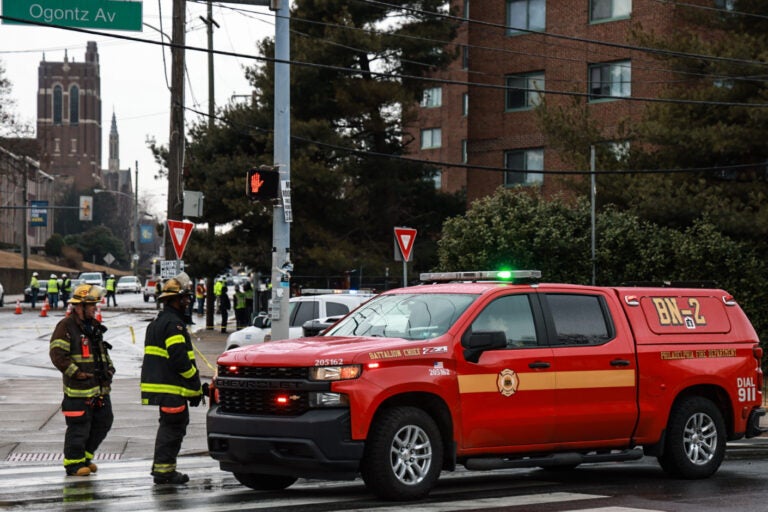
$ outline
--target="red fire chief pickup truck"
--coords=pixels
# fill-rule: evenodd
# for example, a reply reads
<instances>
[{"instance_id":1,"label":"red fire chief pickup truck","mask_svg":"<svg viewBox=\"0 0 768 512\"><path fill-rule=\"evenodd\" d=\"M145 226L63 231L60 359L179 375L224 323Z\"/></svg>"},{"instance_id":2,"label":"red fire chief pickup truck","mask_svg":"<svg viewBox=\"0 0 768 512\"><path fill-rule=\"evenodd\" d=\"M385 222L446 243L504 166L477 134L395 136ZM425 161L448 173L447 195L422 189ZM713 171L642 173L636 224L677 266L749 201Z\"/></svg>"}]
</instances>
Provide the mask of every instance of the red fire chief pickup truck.
<instances>
[{"instance_id":1,"label":"red fire chief pickup truck","mask_svg":"<svg viewBox=\"0 0 768 512\"><path fill-rule=\"evenodd\" d=\"M603 287L538 283L539 271L422 274L423 285L388 291L363 304L320 336L267 343L228 351L220 356L206 423L209 453L242 484L254 489L284 489L300 478L351 479L361 475L368 489L384 500L415 500L428 494L442 471L453 471L459 464L472 471L522 467L573 468L583 463L631 460L654 455L667 474L690 479L710 477L723 461L727 441L760 435L763 397L762 351L755 331L734 298L723 290L673 287Z\"/></svg>"}]
</instances>

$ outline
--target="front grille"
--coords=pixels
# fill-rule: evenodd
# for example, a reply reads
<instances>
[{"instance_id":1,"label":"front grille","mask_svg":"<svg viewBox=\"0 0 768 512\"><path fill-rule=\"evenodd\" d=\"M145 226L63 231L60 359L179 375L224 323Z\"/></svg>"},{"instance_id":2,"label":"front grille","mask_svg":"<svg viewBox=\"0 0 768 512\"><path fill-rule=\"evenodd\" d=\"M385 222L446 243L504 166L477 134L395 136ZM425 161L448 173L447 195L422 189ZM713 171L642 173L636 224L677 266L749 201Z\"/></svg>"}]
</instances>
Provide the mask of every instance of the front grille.
<instances>
[{"instance_id":1,"label":"front grille","mask_svg":"<svg viewBox=\"0 0 768 512\"><path fill-rule=\"evenodd\" d=\"M320 391L330 389L330 384L308 381L309 367L260 367L242 366L232 367L219 364L218 373L218 389L220 410L225 413L252 415L291 416L301 415L309 410L309 391Z\"/></svg>"},{"instance_id":2,"label":"front grille","mask_svg":"<svg viewBox=\"0 0 768 512\"><path fill-rule=\"evenodd\" d=\"M291 392L287 393L271 391L237 390L226 389L228 390L220 390L219 397L220 410L225 413L230 413L254 415L296 416L304 413L309 410L308 391ZM280 396L287 397L287 403L281 404L277 401Z\"/></svg>"}]
</instances>

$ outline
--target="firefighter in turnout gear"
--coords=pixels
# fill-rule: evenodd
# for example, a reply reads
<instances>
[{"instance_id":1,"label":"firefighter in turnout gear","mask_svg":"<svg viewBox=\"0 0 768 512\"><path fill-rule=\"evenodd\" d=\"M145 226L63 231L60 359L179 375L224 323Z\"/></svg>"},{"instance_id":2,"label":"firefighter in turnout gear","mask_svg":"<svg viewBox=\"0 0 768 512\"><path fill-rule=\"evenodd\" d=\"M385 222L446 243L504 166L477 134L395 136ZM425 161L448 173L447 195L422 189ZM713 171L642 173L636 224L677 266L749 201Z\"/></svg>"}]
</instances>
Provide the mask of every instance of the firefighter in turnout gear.
<instances>
[{"instance_id":1,"label":"firefighter in turnout gear","mask_svg":"<svg viewBox=\"0 0 768 512\"><path fill-rule=\"evenodd\" d=\"M141 389L142 405L159 405L159 425L156 437L152 473L156 484L182 485L190 481L187 475L176 471L177 458L189 421L189 406L198 406L203 398L203 389L194 356L194 352L187 326L191 321L187 314L192 298L189 276L183 272L164 283L163 290L157 300L163 304L163 309L147 327L141 378Z\"/></svg>"},{"instance_id":2,"label":"firefighter in turnout gear","mask_svg":"<svg viewBox=\"0 0 768 512\"><path fill-rule=\"evenodd\" d=\"M73 306L71 314L60 321L52 333L49 352L51 362L62 372L64 397L61 408L67 425L64 446L64 465L67 475L78 476L87 476L97 471L97 466L93 462L95 452L107 435L113 423L113 415L110 397L110 387L115 370L108 352L113 347L102 338L107 328L95 318L96 307L103 295L103 289L97 286L85 284L77 287L69 303Z\"/></svg>"}]
</instances>

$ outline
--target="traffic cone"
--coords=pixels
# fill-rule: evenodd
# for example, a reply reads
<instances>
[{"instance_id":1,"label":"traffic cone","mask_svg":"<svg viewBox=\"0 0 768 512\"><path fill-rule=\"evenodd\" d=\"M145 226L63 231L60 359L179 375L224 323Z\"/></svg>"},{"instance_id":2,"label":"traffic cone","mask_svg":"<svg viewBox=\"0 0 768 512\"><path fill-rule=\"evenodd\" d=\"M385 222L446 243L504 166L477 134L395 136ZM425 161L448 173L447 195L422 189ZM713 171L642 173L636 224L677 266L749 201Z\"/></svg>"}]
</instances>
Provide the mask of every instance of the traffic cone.
<instances>
[{"instance_id":1,"label":"traffic cone","mask_svg":"<svg viewBox=\"0 0 768 512\"><path fill-rule=\"evenodd\" d=\"M95 318L98 322L102 322L101 305L99 304L97 304L97 308Z\"/></svg>"},{"instance_id":2,"label":"traffic cone","mask_svg":"<svg viewBox=\"0 0 768 512\"><path fill-rule=\"evenodd\" d=\"M15 311L15 314L22 314L22 310L21 306L20 301L21 300L17 299Z\"/></svg>"},{"instance_id":3,"label":"traffic cone","mask_svg":"<svg viewBox=\"0 0 768 512\"><path fill-rule=\"evenodd\" d=\"M47 298L46 298L43 305L39 316L42 317L47 317L47 313L49 308L49 306Z\"/></svg>"},{"instance_id":4,"label":"traffic cone","mask_svg":"<svg viewBox=\"0 0 768 512\"><path fill-rule=\"evenodd\" d=\"M66 312L65 317L69 317L71 313L72 309L72 303L68 304Z\"/></svg>"}]
</instances>

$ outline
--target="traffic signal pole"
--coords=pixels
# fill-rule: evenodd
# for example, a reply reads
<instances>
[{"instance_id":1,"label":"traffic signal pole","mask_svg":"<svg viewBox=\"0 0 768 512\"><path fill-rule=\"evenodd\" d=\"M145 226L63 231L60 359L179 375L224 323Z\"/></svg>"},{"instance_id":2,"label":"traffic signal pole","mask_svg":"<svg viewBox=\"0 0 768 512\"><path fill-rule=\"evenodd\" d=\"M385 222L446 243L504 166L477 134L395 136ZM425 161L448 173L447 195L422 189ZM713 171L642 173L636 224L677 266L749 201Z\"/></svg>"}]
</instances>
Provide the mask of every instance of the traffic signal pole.
<instances>
[{"instance_id":1,"label":"traffic signal pole","mask_svg":"<svg viewBox=\"0 0 768 512\"><path fill-rule=\"evenodd\" d=\"M290 0L278 0L272 4L276 8L275 29L275 78L274 93L275 97L274 126L274 164L280 171L280 182L279 197L273 209L273 239L271 279L272 287L272 304L271 311L273 340L287 339L289 334L289 321L290 275L293 269L290 257L290 186L290 43L289 35L290 25Z\"/></svg>"}]
</instances>

